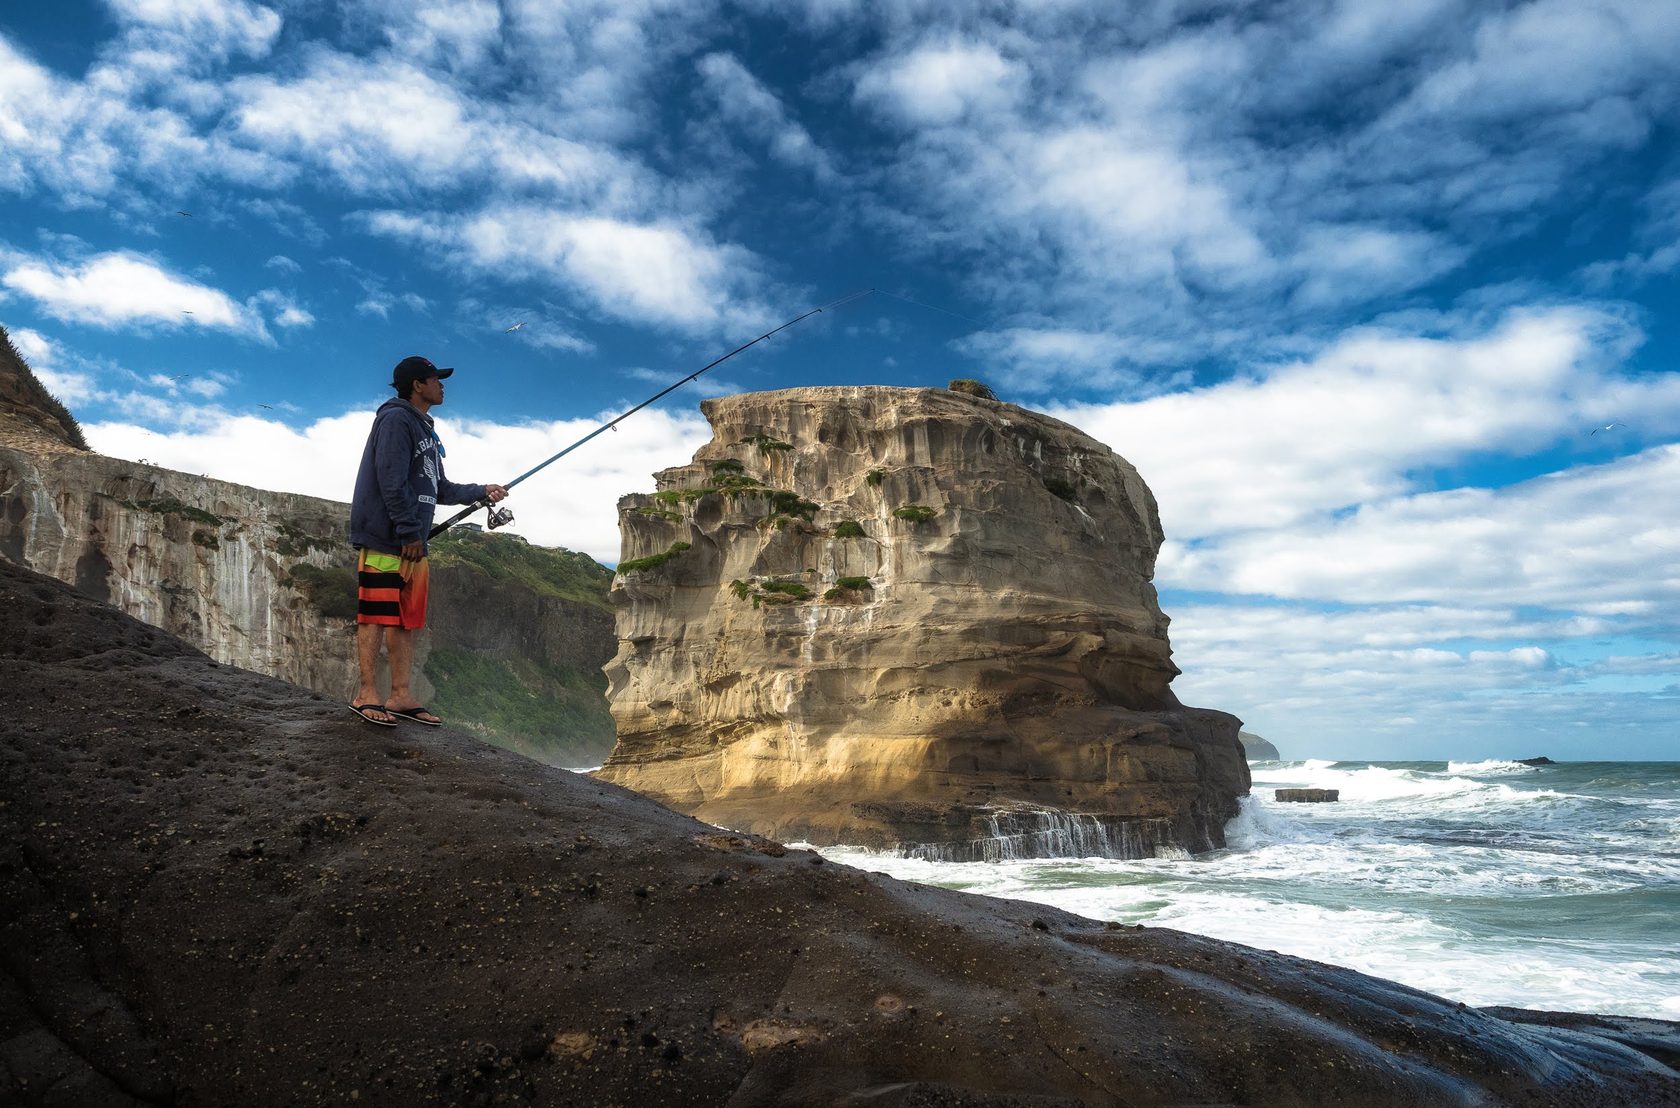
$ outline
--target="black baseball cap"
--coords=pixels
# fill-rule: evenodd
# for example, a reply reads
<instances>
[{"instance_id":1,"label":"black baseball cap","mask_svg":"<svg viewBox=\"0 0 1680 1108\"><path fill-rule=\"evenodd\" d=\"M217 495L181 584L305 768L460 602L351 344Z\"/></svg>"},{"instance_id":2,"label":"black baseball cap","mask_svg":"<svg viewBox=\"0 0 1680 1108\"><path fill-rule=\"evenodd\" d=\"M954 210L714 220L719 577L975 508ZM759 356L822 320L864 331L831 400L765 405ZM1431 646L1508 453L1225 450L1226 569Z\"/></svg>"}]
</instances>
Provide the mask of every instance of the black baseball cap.
<instances>
[{"instance_id":1,"label":"black baseball cap","mask_svg":"<svg viewBox=\"0 0 1680 1108\"><path fill-rule=\"evenodd\" d=\"M394 367L391 387L402 390L419 381L435 377L440 379L447 378L454 372L453 368L438 368L429 359L419 356L410 356L402 360Z\"/></svg>"}]
</instances>

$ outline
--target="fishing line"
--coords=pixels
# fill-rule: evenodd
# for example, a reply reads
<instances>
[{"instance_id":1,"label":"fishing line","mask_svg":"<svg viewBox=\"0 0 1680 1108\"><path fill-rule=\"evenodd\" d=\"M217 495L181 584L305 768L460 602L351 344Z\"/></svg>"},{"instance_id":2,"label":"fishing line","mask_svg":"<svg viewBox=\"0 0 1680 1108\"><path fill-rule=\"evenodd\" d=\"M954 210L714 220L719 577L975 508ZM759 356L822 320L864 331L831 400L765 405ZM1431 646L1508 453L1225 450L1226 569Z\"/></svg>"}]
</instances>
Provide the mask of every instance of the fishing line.
<instances>
[{"instance_id":1,"label":"fishing line","mask_svg":"<svg viewBox=\"0 0 1680 1108\"><path fill-rule=\"evenodd\" d=\"M507 490L512 488L606 431L616 429L616 425L684 385L695 380L708 371L762 341L814 315L851 303L880 290L867 288L810 310L734 349L626 411L504 485ZM511 510L494 508L487 498L481 498L446 520L434 526L428 534L428 539L434 538L480 508L489 508L488 523L491 530L513 522Z\"/></svg>"},{"instance_id":2,"label":"fishing line","mask_svg":"<svg viewBox=\"0 0 1680 1108\"><path fill-rule=\"evenodd\" d=\"M919 307L943 313L988 329L992 326L984 322L940 306L930 304L876 287L875 292Z\"/></svg>"}]
</instances>

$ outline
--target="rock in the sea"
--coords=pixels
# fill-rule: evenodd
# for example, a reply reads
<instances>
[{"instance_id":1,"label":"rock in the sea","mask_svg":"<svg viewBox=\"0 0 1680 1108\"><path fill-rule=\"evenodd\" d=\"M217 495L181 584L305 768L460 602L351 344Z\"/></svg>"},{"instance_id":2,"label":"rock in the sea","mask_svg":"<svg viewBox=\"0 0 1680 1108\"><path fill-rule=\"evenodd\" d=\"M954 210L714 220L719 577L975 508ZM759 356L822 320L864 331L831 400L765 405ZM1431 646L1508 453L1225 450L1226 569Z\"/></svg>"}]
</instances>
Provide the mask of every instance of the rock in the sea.
<instances>
[{"instance_id":1,"label":"rock in the sea","mask_svg":"<svg viewBox=\"0 0 1680 1108\"><path fill-rule=\"evenodd\" d=\"M1129 462L1070 425L1018 407L942 389L826 387L731 396L701 405L715 433L690 464L659 472L656 492L620 500L623 555L614 589L621 649L607 669L618 743L600 775L711 822L787 840L893 847L946 858L1064 854L1149 855L1166 845L1197 851L1216 847L1250 780L1234 716L1181 706L1169 686L1177 672L1151 578L1162 535L1152 494Z\"/></svg>"},{"instance_id":2,"label":"rock in the sea","mask_svg":"<svg viewBox=\"0 0 1680 1108\"><path fill-rule=\"evenodd\" d=\"M1656 1105L1677 1103L1673 1025L1508 1011L1501 1018L1353 971L1164 929L1120 928L1047 907L912 885L699 824L632 793L493 749L452 728L375 729L301 688L216 663L172 637L0 559L0 1105L213 1106L632 1105L639 1106L940 1105L992 1108L1031 1105Z\"/></svg>"},{"instance_id":3,"label":"rock in the sea","mask_svg":"<svg viewBox=\"0 0 1680 1108\"><path fill-rule=\"evenodd\" d=\"M1239 738L1243 745L1247 759L1252 761L1273 760L1280 760L1281 755L1276 746L1266 739L1256 734L1244 730L1239 733Z\"/></svg>"},{"instance_id":4,"label":"rock in the sea","mask_svg":"<svg viewBox=\"0 0 1680 1108\"><path fill-rule=\"evenodd\" d=\"M1320 788L1283 788L1274 790L1275 799L1280 802L1320 803L1339 802L1339 790Z\"/></svg>"},{"instance_id":5,"label":"rock in the sea","mask_svg":"<svg viewBox=\"0 0 1680 1108\"><path fill-rule=\"evenodd\" d=\"M1531 757L1533 758L1517 759L1518 764L1529 766L1543 766L1556 764L1553 760L1546 756Z\"/></svg>"}]
</instances>

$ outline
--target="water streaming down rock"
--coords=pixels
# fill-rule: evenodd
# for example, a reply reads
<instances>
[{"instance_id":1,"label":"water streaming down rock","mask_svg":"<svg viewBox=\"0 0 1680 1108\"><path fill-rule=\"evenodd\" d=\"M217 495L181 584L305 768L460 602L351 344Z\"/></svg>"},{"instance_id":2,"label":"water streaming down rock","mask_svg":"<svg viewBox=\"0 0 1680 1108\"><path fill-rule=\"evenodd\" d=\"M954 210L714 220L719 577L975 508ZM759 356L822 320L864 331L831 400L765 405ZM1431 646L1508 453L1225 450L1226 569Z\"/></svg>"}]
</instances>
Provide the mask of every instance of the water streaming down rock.
<instances>
[{"instance_id":1,"label":"water streaming down rock","mask_svg":"<svg viewBox=\"0 0 1680 1108\"><path fill-rule=\"evenodd\" d=\"M908 844L895 851L905 856L936 862L998 862L1050 857L1132 859L1185 855L1183 848L1174 843L1171 822L1165 819L1125 819L1052 809L1015 807L984 814L990 834L962 841Z\"/></svg>"},{"instance_id":2,"label":"water streaming down rock","mask_svg":"<svg viewBox=\"0 0 1680 1108\"><path fill-rule=\"evenodd\" d=\"M1169 687L1177 671L1151 577L1162 538L1154 497L1130 463L1072 426L1023 408L934 388L824 387L730 396L701 404L715 435L688 463L656 474L657 492L621 499L622 569L614 584L619 652L607 668L618 743L599 775L710 822L782 839L983 856L995 839L1038 854L1148 855L1165 843L1196 852L1217 847L1250 779L1232 715L1182 706ZM1059 823L1003 814L1015 810L1062 813Z\"/></svg>"}]
</instances>

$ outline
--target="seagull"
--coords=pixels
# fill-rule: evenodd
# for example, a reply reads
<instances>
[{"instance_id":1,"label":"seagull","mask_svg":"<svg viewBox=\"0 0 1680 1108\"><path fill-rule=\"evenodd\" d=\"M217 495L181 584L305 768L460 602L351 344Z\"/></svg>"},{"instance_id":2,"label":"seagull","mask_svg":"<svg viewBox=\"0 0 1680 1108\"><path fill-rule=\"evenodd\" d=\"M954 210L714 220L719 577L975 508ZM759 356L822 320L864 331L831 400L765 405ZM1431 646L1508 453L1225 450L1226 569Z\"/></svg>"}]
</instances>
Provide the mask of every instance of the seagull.
<instances>
[{"instance_id":1,"label":"seagull","mask_svg":"<svg viewBox=\"0 0 1680 1108\"><path fill-rule=\"evenodd\" d=\"M1619 427L1625 428L1627 425L1614 421L1601 427L1595 427L1589 434L1594 435L1602 431L1606 432Z\"/></svg>"},{"instance_id":2,"label":"seagull","mask_svg":"<svg viewBox=\"0 0 1680 1108\"><path fill-rule=\"evenodd\" d=\"M192 213L184 210L179 210L175 213L179 216L187 218L192 218Z\"/></svg>"},{"instance_id":3,"label":"seagull","mask_svg":"<svg viewBox=\"0 0 1680 1108\"><path fill-rule=\"evenodd\" d=\"M182 373L173 376L171 379L177 381L188 378L192 374Z\"/></svg>"},{"instance_id":4,"label":"seagull","mask_svg":"<svg viewBox=\"0 0 1680 1108\"><path fill-rule=\"evenodd\" d=\"M272 410L272 405L264 403L260 403L259 407Z\"/></svg>"},{"instance_id":5,"label":"seagull","mask_svg":"<svg viewBox=\"0 0 1680 1108\"><path fill-rule=\"evenodd\" d=\"M195 314L193 310L182 310L182 314L191 315Z\"/></svg>"},{"instance_id":6,"label":"seagull","mask_svg":"<svg viewBox=\"0 0 1680 1108\"><path fill-rule=\"evenodd\" d=\"M524 327L526 325L526 321L520 321L504 329L504 333L507 334L513 333Z\"/></svg>"}]
</instances>

